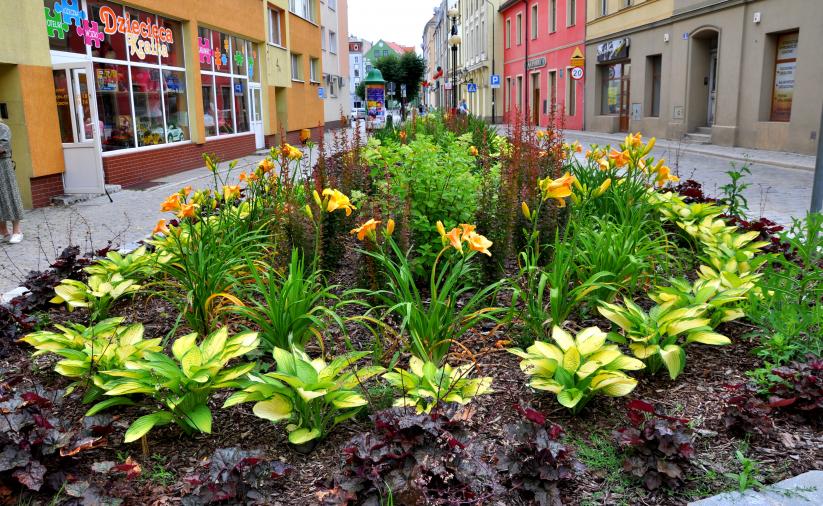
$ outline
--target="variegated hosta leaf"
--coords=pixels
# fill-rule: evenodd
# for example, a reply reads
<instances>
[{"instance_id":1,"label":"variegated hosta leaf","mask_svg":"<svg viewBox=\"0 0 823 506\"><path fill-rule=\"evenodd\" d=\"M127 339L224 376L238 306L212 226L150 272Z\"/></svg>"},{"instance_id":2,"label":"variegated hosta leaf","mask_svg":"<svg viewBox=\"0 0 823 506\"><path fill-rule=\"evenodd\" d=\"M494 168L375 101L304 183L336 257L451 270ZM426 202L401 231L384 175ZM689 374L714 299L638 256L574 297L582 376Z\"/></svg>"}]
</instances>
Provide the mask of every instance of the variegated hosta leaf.
<instances>
[{"instance_id":1,"label":"variegated hosta leaf","mask_svg":"<svg viewBox=\"0 0 823 506\"><path fill-rule=\"evenodd\" d=\"M679 346L671 344L661 348L659 354L670 375L671 379L676 379L684 369L686 360L685 351Z\"/></svg>"}]
</instances>

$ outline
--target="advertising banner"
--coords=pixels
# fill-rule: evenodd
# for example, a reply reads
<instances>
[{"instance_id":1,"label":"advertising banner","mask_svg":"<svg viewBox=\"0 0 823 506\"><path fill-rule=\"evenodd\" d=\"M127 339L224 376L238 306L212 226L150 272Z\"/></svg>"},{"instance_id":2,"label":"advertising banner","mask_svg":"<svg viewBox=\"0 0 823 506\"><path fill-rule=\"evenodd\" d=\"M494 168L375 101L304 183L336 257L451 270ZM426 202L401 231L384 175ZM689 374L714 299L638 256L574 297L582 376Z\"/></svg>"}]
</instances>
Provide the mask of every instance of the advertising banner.
<instances>
[{"instance_id":1,"label":"advertising banner","mask_svg":"<svg viewBox=\"0 0 823 506\"><path fill-rule=\"evenodd\" d=\"M367 113L370 118L384 118L385 114L385 89L383 85L367 85L366 88Z\"/></svg>"},{"instance_id":2,"label":"advertising banner","mask_svg":"<svg viewBox=\"0 0 823 506\"><path fill-rule=\"evenodd\" d=\"M780 35L777 45L771 111L771 121L790 121L795 83L795 77L797 65L797 54L798 32Z\"/></svg>"}]
</instances>

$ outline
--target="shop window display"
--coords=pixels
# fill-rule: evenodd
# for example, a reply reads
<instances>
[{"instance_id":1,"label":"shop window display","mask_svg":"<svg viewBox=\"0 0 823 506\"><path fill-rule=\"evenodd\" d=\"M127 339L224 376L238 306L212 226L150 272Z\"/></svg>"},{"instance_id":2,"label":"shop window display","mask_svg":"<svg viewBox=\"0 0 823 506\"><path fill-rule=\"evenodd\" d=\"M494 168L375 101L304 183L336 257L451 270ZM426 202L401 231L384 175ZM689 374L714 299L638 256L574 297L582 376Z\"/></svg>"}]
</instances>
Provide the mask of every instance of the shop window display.
<instances>
[{"instance_id":1,"label":"shop window display","mask_svg":"<svg viewBox=\"0 0 823 506\"><path fill-rule=\"evenodd\" d=\"M182 27L179 22L105 0L86 0L84 10L66 11L60 0L45 0L47 31L52 50L84 54L92 61L93 69L89 84L93 84L96 93L100 138L103 152L189 140L190 134L183 51ZM63 86L55 76L55 90ZM72 132L62 131L64 138Z\"/></svg>"}]
</instances>

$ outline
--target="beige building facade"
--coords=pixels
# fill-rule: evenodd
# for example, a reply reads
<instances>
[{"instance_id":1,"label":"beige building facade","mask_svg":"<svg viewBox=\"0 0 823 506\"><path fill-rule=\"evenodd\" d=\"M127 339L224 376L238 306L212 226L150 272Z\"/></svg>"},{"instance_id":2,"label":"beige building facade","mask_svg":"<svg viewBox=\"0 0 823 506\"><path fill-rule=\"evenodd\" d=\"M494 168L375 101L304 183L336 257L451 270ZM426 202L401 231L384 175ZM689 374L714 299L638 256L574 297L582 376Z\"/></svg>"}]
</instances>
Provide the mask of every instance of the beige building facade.
<instances>
[{"instance_id":1,"label":"beige building facade","mask_svg":"<svg viewBox=\"0 0 823 506\"><path fill-rule=\"evenodd\" d=\"M817 146L823 96L823 59L818 52L823 43L823 2L818 0L695 0L590 0L587 4L585 129L604 132L633 131L668 139L686 139L717 144L813 154Z\"/></svg>"},{"instance_id":2,"label":"beige building facade","mask_svg":"<svg viewBox=\"0 0 823 506\"><path fill-rule=\"evenodd\" d=\"M502 90L491 88L490 80L493 73L502 74L503 66L503 39L498 35L503 33L498 13L502 0L472 0L458 2L460 15L459 22L461 40L459 60L459 99L466 99L470 113L491 122L493 115L502 116L502 109L497 103L502 96Z\"/></svg>"}]
</instances>

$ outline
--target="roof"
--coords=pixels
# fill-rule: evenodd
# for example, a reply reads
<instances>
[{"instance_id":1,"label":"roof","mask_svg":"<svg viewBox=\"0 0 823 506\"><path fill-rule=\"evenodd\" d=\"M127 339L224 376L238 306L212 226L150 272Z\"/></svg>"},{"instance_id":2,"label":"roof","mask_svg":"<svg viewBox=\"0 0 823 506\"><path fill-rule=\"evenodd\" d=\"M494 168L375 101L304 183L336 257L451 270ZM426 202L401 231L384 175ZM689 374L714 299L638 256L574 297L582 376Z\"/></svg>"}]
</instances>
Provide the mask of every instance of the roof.
<instances>
[{"instance_id":1,"label":"roof","mask_svg":"<svg viewBox=\"0 0 823 506\"><path fill-rule=\"evenodd\" d=\"M399 55L405 53L414 52L415 48L412 46L404 46L393 42L385 41L386 44Z\"/></svg>"}]
</instances>

